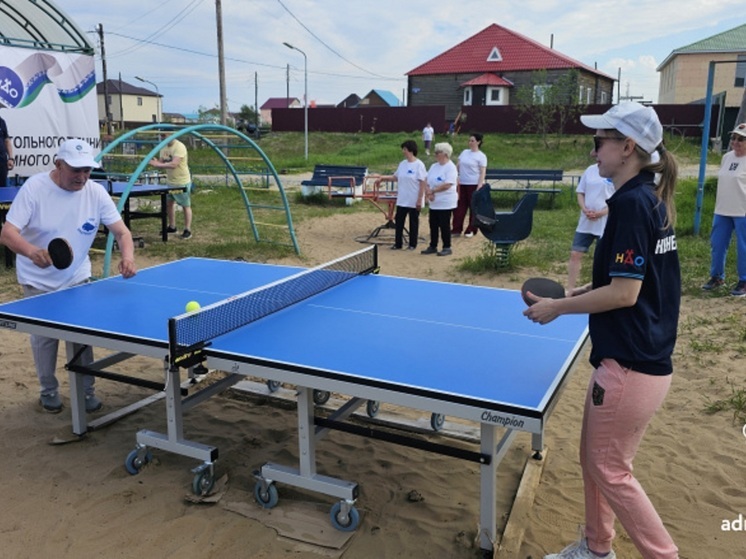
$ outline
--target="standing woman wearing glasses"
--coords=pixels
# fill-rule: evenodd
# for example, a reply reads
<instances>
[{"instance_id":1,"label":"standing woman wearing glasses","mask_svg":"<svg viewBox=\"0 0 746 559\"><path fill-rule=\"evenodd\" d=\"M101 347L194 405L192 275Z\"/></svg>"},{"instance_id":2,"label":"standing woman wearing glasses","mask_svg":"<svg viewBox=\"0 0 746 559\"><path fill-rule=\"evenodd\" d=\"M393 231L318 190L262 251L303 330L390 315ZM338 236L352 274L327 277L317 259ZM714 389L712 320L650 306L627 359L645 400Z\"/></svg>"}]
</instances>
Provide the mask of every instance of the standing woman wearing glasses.
<instances>
[{"instance_id":1,"label":"standing woman wearing glasses","mask_svg":"<svg viewBox=\"0 0 746 559\"><path fill-rule=\"evenodd\" d=\"M725 267L727 252L733 232L735 231L738 280L730 294L734 296L746 296L746 123L741 123L731 133L730 150L723 157L718 176L716 199L711 236L711 265L709 281L701 288L708 291L721 287L725 284Z\"/></svg>"},{"instance_id":2,"label":"standing woman wearing glasses","mask_svg":"<svg viewBox=\"0 0 746 559\"><path fill-rule=\"evenodd\" d=\"M572 291L567 299L531 298L538 302L523 312L532 321L544 324L563 314L589 313L592 373L586 396L580 439L580 457L585 499L585 530L579 541L558 553L547 555L544 559L615 559L612 545L615 535L614 525L617 518L644 559L678 559L678 550L640 482L633 476L633 462L646 428L664 400L671 383L673 368L671 359L676 339L681 290L680 269L673 224L675 220L674 193L677 175L677 161L662 145L662 127L654 109L635 103L621 103L602 115L581 115L582 124L596 130L593 153L601 176L612 180L615 190L607 202L609 212L603 236L597 242L593 263L592 283ZM660 160L653 163L653 154L658 152ZM648 483L653 472L646 473Z\"/></svg>"}]
</instances>

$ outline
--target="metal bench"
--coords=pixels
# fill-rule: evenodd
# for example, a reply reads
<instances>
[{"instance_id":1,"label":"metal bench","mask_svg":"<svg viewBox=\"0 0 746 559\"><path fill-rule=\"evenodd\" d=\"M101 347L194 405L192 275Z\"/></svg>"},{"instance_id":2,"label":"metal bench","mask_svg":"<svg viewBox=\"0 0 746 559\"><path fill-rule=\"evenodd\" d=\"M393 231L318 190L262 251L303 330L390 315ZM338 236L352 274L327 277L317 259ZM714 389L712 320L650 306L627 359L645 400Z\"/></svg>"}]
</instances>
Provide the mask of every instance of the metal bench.
<instances>
[{"instance_id":1,"label":"metal bench","mask_svg":"<svg viewBox=\"0 0 746 559\"><path fill-rule=\"evenodd\" d=\"M505 186L493 187L493 191L520 192L524 192L529 191L538 193L549 194L551 195L550 203L553 208L555 195L562 192L562 187L557 185L563 181L563 170L529 169L487 169L485 177L486 182L512 181L516 186ZM551 187L536 187L534 183L546 183L551 181Z\"/></svg>"},{"instance_id":2,"label":"metal bench","mask_svg":"<svg viewBox=\"0 0 746 559\"><path fill-rule=\"evenodd\" d=\"M314 194L321 191L326 187L329 198L338 197L352 198L359 197L362 193L363 182L367 173L367 167L359 166L346 166L317 164L314 169L312 178L302 181L301 184L304 195Z\"/></svg>"}]
</instances>

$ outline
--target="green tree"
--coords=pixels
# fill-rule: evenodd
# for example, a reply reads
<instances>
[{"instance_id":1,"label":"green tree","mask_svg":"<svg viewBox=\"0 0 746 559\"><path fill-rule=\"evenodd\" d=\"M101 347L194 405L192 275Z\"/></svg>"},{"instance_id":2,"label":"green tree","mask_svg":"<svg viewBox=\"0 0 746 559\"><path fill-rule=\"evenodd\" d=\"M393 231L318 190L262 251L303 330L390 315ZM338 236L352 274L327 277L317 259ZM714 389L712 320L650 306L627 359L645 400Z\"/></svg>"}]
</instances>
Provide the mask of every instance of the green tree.
<instances>
[{"instance_id":1,"label":"green tree","mask_svg":"<svg viewBox=\"0 0 746 559\"><path fill-rule=\"evenodd\" d=\"M524 133L539 135L546 148L558 148L568 123L576 121L585 107L578 99L579 71L571 70L560 75L557 79L550 83L547 70L533 72L530 84L519 87L516 93L517 109L523 124L522 129Z\"/></svg>"},{"instance_id":2,"label":"green tree","mask_svg":"<svg viewBox=\"0 0 746 559\"><path fill-rule=\"evenodd\" d=\"M220 123L221 112L219 107L215 106L215 107L209 109L201 105L198 109L198 119L200 123L208 123L215 124Z\"/></svg>"},{"instance_id":3,"label":"green tree","mask_svg":"<svg viewBox=\"0 0 746 559\"><path fill-rule=\"evenodd\" d=\"M238 114L238 118L243 120L249 122L256 124L258 121L258 116L254 108L245 104L240 107L240 110Z\"/></svg>"}]
</instances>

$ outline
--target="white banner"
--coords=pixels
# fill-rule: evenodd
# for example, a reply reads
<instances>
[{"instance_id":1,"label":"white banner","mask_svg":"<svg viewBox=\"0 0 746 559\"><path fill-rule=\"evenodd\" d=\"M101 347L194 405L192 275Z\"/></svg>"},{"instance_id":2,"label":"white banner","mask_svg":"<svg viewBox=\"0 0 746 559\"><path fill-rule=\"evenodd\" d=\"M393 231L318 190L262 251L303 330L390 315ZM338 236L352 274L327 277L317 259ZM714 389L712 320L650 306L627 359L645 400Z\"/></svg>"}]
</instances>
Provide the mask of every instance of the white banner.
<instances>
[{"instance_id":1,"label":"white banner","mask_svg":"<svg viewBox=\"0 0 746 559\"><path fill-rule=\"evenodd\" d=\"M100 149L99 126L94 57L87 55L0 46L0 116L6 121L12 141L15 166L10 178L16 175L27 177L35 173L50 169L59 145L68 138L79 138L91 143L97 153Z\"/></svg>"}]
</instances>

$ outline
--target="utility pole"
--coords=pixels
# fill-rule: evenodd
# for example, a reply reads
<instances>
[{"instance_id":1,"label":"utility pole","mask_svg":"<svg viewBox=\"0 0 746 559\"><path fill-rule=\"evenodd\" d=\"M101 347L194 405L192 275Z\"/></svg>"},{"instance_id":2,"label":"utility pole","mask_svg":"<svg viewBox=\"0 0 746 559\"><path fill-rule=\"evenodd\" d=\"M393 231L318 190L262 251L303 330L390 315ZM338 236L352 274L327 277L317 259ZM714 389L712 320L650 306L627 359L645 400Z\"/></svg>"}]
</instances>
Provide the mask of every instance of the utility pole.
<instances>
[{"instance_id":1,"label":"utility pole","mask_svg":"<svg viewBox=\"0 0 746 559\"><path fill-rule=\"evenodd\" d=\"M258 72L255 71L255 93L254 91L255 97L255 124L257 136L258 137L259 118L258 97Z\"/></svg>"},{"instance_id":2,"label":"utility pole","mask_svg":"<svg viewBox=\"0 0 746 559\"><path fill-rule=\"evenodd\" d=\"M217 30L218 52L219 74L220 108L220 114L221 124L225 126L227 122L227 106L225 86L225 72L224 61L223 40L222 15L221 0L216 0L216 14Z\"/></svg>"},{"instance_id":3,"label":"utility pole","mask_svg":"<svg viewBox=\"0 0 746 559\"><path fill-rule=\"evenodd\" d=\"M286 66L286 102L287 106L286 108L290 107L289 87L290 75L290 68L288 63Z\"/></svg>"},{"instance_id":4,"label":"utility pole","mask_svg":"<svg viewBox=\"0 0 746 559\"><path fill-rule=\"evenodd\" d=\"M284 46L290 49L300 52L304 58L304 151L305 159L308 160L308 101L309 103L308 94L308 71L307 56L304 51L286 42L283 42Z\"/></svg>"},{"instance_id":5,"label":"utility pole","mask_svg":"<svg viewBox=\"0 0 746 559\"><path fill-rule=\"evenodd\" d=\"M122 84L122 80L121 73L120 71L119 76L118 87L119 93L118 95L119 99L120 121L120 130L125 131L125 123L123 111L123 107Z\"/></svg>"},{"instance_id":6,"label":"utility pole","mask_svg":"<svg viewBox=\"0 0 746 559\"><path fill-rule=\"evenodd\" d=\"M112 121L109 100L108 84L106 59L104 41L103 25L99 24L97 28L101 49L103 81L103 90L105 115L106 131L108 136L113 135L112 126Z\"/></svg>"}]
</instances>

